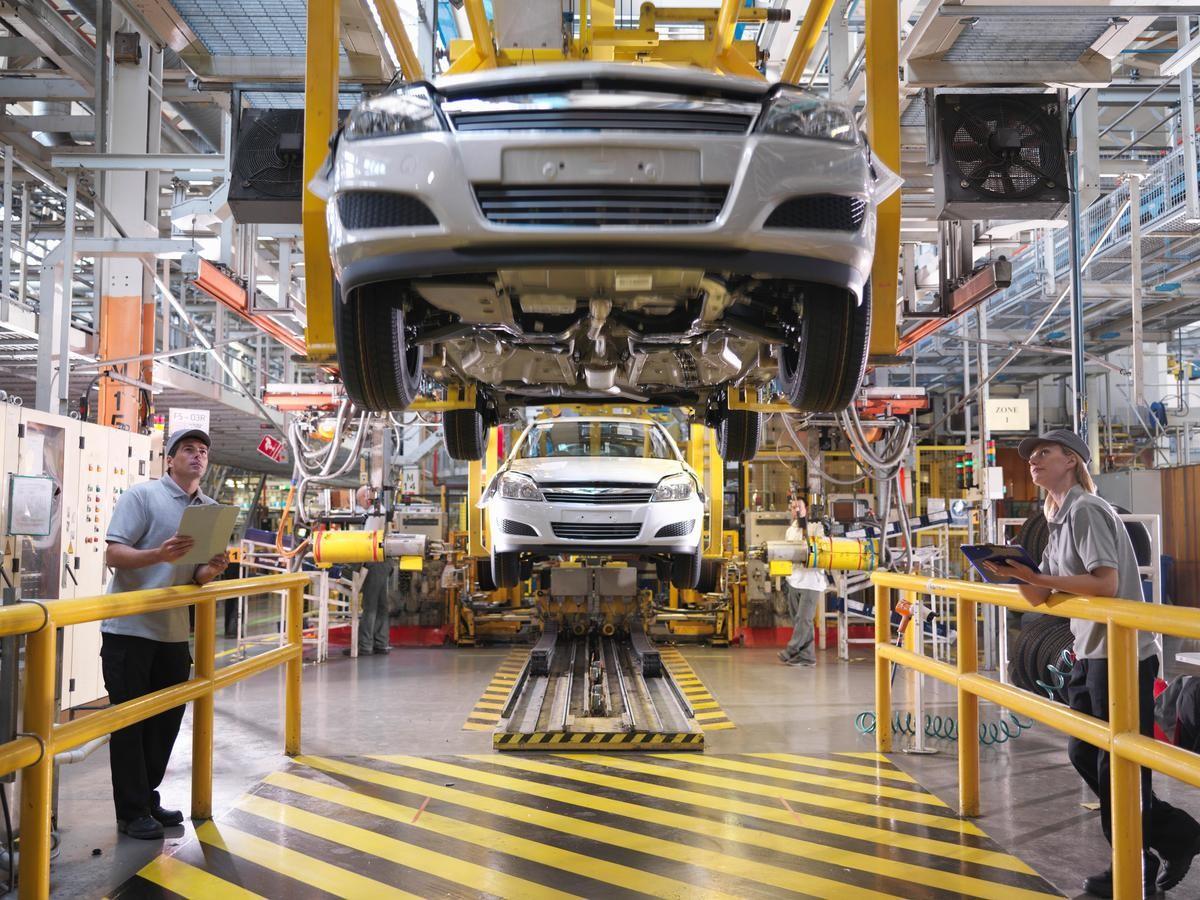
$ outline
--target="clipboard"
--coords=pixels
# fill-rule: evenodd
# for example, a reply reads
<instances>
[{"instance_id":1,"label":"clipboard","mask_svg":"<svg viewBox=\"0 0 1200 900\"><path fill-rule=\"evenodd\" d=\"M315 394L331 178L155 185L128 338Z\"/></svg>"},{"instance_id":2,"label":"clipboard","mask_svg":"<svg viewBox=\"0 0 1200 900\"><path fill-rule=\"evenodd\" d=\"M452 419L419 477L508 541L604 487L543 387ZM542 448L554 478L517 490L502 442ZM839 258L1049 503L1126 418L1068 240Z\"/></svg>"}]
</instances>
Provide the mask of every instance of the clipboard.
<instances>
[{"instance_id":1,"label":"clipboard","mask_svg":"<svg viewBox=\"0 0 1200 900\"><path fill-rule=\"evenodd\" d=\"M192 537L195 542L191 550L181 558L175 561L175 565L197 565L208 562L212 557L227 551L238 517L239 507L213 504L189 506L185 509L177 530L178 535Z\"/></svg>"},{"instance_id":2,"label":"clipboard","mask_svg":"<svg viewBox=\"0 0 1200 900\"><path fill-rule=\"evenodd\" d=\"M1022 583L1011 577L1000 581L995 580L983 567L983 562L1011 559L1028 567L1035 572L1039 571L1038 563L1033 560L1025 549L1018 545L1004 545L983 544L979 545L962 545L960 549L975 569L986 582L993 584L1016 585Z\"/></svg>"}]
</instances>

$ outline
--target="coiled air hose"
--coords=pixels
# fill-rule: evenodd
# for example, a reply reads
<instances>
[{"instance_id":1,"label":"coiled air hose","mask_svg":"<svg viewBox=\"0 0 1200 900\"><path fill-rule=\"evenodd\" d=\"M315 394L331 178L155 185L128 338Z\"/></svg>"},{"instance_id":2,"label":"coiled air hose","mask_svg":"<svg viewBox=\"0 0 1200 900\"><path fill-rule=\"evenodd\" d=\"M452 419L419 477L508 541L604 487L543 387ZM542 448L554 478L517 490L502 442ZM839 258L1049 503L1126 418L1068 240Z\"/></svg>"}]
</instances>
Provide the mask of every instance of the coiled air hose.
<instances>
[{"instance_id":1,"label":"coiled air hose","mask_svg":"<svg viewBox=\"0 0 1200 900\"><path fill-rule=\"evenodd\" d=\"M1022 722L1017 715L1009 713L1007 718L1011 720L1011 724L1004 717L992 722L981 722L979 726L979 742L985 746L996 746L1018 738L1025 731L1033 727L1034 722ZM955 717L925 714L923 730L926 737L954 741L958 740L959 734ZM915 736L917 723L912 713L895 711L892 718L892 733ZM875 733L877 720L874 712L864 710L855 717L855 728L861 734L866 735Z\"/></svg>"}]
</instances>

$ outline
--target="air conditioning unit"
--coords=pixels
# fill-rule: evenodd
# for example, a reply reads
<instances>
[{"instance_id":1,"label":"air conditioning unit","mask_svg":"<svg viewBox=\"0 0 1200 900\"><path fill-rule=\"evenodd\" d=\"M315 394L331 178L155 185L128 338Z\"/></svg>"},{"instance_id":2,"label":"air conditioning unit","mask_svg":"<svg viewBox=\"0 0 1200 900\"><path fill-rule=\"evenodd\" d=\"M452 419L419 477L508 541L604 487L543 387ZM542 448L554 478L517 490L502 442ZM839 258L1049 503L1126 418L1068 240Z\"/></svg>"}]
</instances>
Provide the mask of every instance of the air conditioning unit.
<instances>
[{"instance_id":1,"label":"air conditioning unit","mask_svg":"<svg viewBox=\"0 0 1200 900\"><path fill-rule=\"evenodd\" d=\"M271 109L249 108L242 112L233 147L233 160L228 196L228 201L236 221L242 224L299 224L301 220L301 206L303 183L303 156L304 112L300 109Z\"/></svg>"},{"instance_id":2,"label":"air conditioning unit","mask_svg":"<svg viewBox=\"0 0 1200 900\"><path fill-rule=\"evenodd\" d=\"M936 142L936 161L934 167L935 204L942 219L997 220L1058 219L1068 201L1067 159L1063 102L1058 94L1032 93L939 93L934 100L934 134Z\"/></svg>"}]
</instances>

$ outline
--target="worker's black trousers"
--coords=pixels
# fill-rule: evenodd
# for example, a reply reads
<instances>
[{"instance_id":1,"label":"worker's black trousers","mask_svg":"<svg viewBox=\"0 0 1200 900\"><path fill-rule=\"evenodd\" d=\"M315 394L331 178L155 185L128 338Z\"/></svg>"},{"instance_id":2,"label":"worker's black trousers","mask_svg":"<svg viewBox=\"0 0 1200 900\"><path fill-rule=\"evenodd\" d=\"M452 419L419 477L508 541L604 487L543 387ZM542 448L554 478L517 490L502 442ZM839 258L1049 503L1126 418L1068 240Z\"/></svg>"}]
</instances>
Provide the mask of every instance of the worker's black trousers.
<instances>
[{"instance_id":1,"label":"worker's black trousers","mask_svg":"<svg viewBox=\"0 0 1200 900\"><path fill-rule=\"evenodd\" d=\"M1200 825L1187 813L1155 797L1151 787L1152 769L1141 768L1141 790L1144 845L1166 859L1192 852L1200 832ZM1068 703L1072 709L1108 721L1108 659L1077 659L1067 686ZM1103 833L1111 845L1111 790L1109 754L1073 737L1068 740L1068 755L1076 770L1099 799ZM1154 715L1154 684L1158 668L1158 658L1153 656L1139 662L1139 721L1141 734L1153 737Z\"/></svg>"},{"instance_id":2,"label":"worker's black trousers","mask_svg":"<svg viewBox=\"0 0 1200 900\"><path fill-rule=\"evenodd\" d=\"M161 783L180 727L185 707L181 705L112 734L109 750L114 803L117 819L128 822L147 815L160 803L157 789ZM192 662L188 642L162 642L140 637L102 633L102 668L105 685L111 702L117 704L186 681L189 676Z\"/></svg>"}]
</instances>

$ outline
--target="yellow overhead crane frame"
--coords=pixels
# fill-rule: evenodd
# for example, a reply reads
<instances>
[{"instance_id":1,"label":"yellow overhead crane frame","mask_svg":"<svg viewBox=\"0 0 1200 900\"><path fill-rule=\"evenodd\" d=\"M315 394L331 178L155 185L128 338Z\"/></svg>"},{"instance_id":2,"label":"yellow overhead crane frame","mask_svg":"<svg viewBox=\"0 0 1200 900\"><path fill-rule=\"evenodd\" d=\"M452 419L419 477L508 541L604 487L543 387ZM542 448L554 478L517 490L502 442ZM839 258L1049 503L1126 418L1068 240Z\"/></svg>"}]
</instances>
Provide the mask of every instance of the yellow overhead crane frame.
<instances>
[{"instance_id":1,"label":"yellow overhead crane frame","mask_svg":"<svg viewBox=\"0 0 1200 900\"><path fill-rule=\"evenodd\" d=\"M482 0L463 0L472 38L451 43L449 74L503 66L569 60L614 60L635 63L686 65L742 77L760 78L755 42L734 40L736 24L762 21L767 11L744 6L741 0L721 0L719 6L659 9L649 2L642 4L637 29L615 28L615 0L580 0L580 37L561 48L497 48ZM310 361L328 364L336 360L333 320L333 279L325 217L325 202L306 187L325 161L329 139L336 129L341 0L309 0L307 14L308 36L306 54L303 226L307 305L306 339ZM874 156L893 171L900 171L899 0L864 0L866 15L867 128ZM898 293L901 200L898 192L878 206L875 258L873 268L871 355L880 358L894 355L897 347L896 308ZM798 29L782 73L784 81L799 81L833 6L833 0L810 0L803 23ZM393 0L375 0L380 19L406 81L423 79L419 63ZM705 25L705 40L660 40L654 24L667 21L702 21Z\"/></svg>"}]
</instances>

